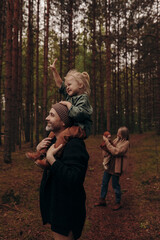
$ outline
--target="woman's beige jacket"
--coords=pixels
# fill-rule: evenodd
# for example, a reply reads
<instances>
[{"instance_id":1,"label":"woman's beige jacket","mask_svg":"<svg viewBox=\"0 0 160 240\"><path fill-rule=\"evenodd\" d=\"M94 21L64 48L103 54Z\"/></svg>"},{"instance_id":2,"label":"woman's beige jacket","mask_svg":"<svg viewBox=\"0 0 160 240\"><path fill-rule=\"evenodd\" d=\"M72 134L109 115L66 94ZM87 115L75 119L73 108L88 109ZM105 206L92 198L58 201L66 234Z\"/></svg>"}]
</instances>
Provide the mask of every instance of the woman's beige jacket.
<instances>
[{"instance_id":1,"label":"woman's beige jacket","mask_svg":"<svg viewBox=\"0 0 160 240\"><path fill-rule=\"evenodd\" d=\"M106 146L108 150L115 158L115 167L114 172L116 173L120 173L120 174L126 170L127 166L127 153L129 146L129 141L124 139L120 139L120 141L117 137L113 142L113 146L110 142L107 141Z\"/></svg>"}]
</instances>

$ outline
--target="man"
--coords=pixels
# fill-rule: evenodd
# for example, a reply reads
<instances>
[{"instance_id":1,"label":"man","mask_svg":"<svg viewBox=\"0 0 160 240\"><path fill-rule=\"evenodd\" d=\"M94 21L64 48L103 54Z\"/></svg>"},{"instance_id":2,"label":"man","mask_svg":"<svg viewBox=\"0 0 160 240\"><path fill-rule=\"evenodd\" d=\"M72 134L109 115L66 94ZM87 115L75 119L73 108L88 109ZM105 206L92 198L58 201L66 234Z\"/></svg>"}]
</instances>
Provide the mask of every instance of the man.
<instances>
[{"instance_id":1,"label":"man","mask_svg":"<svg viewBox=\"0 0 160 240\"><path fill-rule=\"evenodd\" d=\"M59 158L55 156L56 152L62 147L61 145L57 148L54 147L54 144L48 149L46 158L50 165L50 168L45 168L42 179L41 183L40 192L40 206L43 224L49 223L53 232L53 238L56 240L74 240L78 239L81 235L82 230L84 225L86 215L85 202L86 197L85 192L83 185L88 164L89 155L86 150L83 140L77 138L73 138L66 144L64 148L63 153ZM47 118L46 117L47 123L46 130L54 131L55 135L55 142L58 138L60 133L66 128L66 124L69 120L67 107L59 103L55 103L52 107ZM47 138L41 141L37 146L38 150L48 146L50 144L50 140L51 139Z\"/></svg>"}]
</instances>

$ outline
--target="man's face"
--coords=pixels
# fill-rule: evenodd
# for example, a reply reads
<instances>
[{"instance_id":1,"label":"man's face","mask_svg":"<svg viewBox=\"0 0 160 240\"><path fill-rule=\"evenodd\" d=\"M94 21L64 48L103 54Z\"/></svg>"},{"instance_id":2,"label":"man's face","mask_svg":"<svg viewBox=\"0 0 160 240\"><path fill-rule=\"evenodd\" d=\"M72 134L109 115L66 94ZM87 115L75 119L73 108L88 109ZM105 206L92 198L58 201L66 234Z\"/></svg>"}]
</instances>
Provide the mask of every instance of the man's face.
<instances>
[{"instance_id":1,"label":"man's face","mask_svg":"<svg viewBox=\"0 0 160 240\"><path fill-rule=\"evenodd\" d=\"M56 111L55 112L54 108L51 108L51 109L48 116L46 118L47 123L46 130L47 131L53 131L54 133L59 132L63 127L64 129L64 125L65 125L61 119L60 118Z\"/></svg>"}]
</instances>

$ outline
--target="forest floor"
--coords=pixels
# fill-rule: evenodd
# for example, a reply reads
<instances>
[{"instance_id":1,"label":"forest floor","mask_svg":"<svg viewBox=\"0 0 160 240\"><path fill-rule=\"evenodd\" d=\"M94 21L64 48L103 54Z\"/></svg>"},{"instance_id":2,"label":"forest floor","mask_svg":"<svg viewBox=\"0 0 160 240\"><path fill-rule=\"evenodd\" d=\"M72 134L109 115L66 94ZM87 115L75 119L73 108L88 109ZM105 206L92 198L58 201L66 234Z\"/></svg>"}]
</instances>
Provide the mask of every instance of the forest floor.
<instances>
[{"instance_id":1,"label":"forest floor","mask_svg":"<svg viewBox=\"0 0 160 240\"><path fill-rule=\"evenodd\" d=\"M113 190L110 181L106 207L94 207L94 203L99 199L103 170L101 152L99 146L102 140L102 136L91 137L85 141L90 157L88 169L85 181L85 186L87 198L86 204L87 214L84 230L80 239L85 240L156 240L160 239L160 167L158 166L160 163L160 138L152 132L141 134L135 134L131 135L130 143L128 170L126 174L121 176L120 181L122 192L122 208L117 211L111 210L115 200ZM21 239L26 240L53 240L52 233L49 226L43 226L42 223L39 208L39 187L43 170L41 170L25 157L25 152L30 150L29 144L23 144L22 150L18 150L13 154L12 164L5 164L3 161L3 147L0 148L0 240L17 240Z\"/></svg>"}]
</instances>

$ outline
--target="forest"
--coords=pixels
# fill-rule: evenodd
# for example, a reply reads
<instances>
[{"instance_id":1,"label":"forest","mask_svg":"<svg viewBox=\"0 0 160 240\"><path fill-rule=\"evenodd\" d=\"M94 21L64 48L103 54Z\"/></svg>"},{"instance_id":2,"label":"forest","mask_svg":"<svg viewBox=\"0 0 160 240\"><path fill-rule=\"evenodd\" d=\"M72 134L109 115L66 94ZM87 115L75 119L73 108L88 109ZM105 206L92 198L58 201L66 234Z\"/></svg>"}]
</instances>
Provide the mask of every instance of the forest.
<instances>
[{"instance_id":1,"label":"forest","mask_svg":"<svg viewBox=\"0 0 160 240\"><path fill-rule=\"evenodd\" d=\"M160 131L160 11L160 0L56 0L0 0L0 145L4 145L4 162L9 164L12 160L11 155L17 148L21 149L22 142L29 142L31 147L38 143L41 138L45 136L45 119L52 103L60 101L61 97L53 79L49 66L57 58L57 67L62 80L70 69L75 69L88 72L90 76L91 91L90 100L93 110L93 124L92 135L102 134L106 129L115 134L119 126L126 125L131 133L142 133L153 130L159 135Z\"/></svg>"}]
</instances>

